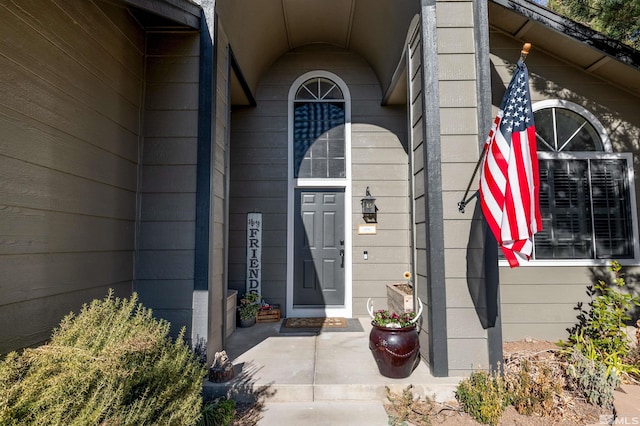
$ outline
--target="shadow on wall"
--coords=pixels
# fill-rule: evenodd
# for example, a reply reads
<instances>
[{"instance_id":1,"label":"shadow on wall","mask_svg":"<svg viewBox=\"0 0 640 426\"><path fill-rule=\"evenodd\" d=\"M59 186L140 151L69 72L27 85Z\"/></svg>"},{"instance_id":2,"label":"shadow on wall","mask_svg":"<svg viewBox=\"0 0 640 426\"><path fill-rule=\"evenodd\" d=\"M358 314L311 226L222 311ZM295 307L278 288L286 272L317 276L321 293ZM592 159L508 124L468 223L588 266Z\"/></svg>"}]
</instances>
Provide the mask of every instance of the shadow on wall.
<instances>
[{"instance_id":1,"label":"shadow on wall","mask_svg":"<svg viewBox=\"0 0 640 426\"><path fill-rule=\"evenodd\" d=\"M498 246L484 219L479 201L475 205L467 247L467 286L478 317L482 326L485 330L495 326L499 313L498 287L499 283L497 258L498 254Z\"/></svg>"},{"instance_id":2,"label":"shadow on wall","mask_svg":"<svg viewBox=\"0 0 640 426\"><path fill-rule=\"evenodd\" d=\"M628 111L636 111L628 108L621 110L619 98L615 96L594 98L592 94L585 93L583 80L579 78L566 78L561 81L556 81L556 77L549 73L549 67L538 67L528 63L531 91L537 92L545 99L559 99L569 101L583 106L597 118L606 129L614 150L618 152L637 152L640 148L640 116ZM494 100L500 101L508 83L502 80L492 61L491 66L491 88ZM515 63L508 63L507 68L511 76L516 68ZM633 162L638 173L638 158ZM612 85L611 90L619 90ZM629 95L630 100L633 95Z\"/></svg>"}]
</instances>

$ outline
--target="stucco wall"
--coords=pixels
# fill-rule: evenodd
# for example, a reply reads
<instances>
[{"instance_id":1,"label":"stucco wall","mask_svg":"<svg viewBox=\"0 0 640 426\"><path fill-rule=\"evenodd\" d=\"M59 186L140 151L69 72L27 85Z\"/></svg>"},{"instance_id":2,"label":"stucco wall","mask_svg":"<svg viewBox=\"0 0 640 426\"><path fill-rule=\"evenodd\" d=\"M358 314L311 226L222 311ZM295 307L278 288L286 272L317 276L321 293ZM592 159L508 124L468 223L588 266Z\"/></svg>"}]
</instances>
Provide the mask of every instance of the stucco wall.
<instances>
[{"instance_id":1,"label":"stucco wall","mask_svg":"<svg viewBox=\"0 0 640 426\"><path fill-rule=\"evenodd\" d=\"M0 353L47 340L52 328L70 311L78 311L82 303L105 296L109 288L115 289L117 295L130 295L132 285L139 129L143 73L144 36L137 23L123 10L101 2L45 2L0 3L0 35L2 54L0 58L0 254Z\"/></svg>"}]
</instances>

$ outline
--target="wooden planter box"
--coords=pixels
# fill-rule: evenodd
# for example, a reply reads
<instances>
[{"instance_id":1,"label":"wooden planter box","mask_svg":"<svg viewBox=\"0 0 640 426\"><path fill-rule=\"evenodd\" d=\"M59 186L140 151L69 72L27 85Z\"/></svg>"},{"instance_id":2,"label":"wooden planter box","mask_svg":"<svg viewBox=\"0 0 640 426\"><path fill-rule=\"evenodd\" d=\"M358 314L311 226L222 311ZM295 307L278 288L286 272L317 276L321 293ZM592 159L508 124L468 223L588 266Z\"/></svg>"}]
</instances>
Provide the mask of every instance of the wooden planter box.
<instances>
[{"instance_id":1,"label":"wooden planter box","mask_svg":"<svg viewBox=\"0 0 640 426\"><path fill-rule=\"evenodd\" d=\"M400 313L414 310L413 297L413 292L409 293L405 290L407 284L403 283L389 283L387 286L387 299L388 309L393 312Z\"/></svg>"},{"instance_id":2,"label":"wooden planter box","mask_svg":"<svg viewBox=\"0 0 640 426\"><path fill-rule=\"evenodd\" d=\"M280 320L280 310L278 309L270 309L266 310L261 310L258 312L256 321L259 323L272 322L276 322Z\"/></svg>"}]
</instances>

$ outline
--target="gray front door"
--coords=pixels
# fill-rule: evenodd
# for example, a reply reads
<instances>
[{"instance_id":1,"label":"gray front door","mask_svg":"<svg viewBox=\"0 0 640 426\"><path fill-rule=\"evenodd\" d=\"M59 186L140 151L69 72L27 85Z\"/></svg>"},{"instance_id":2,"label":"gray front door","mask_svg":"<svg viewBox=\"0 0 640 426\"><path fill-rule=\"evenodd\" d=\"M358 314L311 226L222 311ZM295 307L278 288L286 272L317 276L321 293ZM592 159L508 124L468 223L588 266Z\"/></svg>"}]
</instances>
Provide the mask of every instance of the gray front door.
<instances>
[{"instance_id":1,"label":"gray front door","mask_svg":"<svg viewBox=\"0 0 640 426\"><path fill-rule=\"evenodd\" d=\"M310 306L345 305L344 242L344 189L295 189L294 258L294 272L293 305L299 307Z\"/></svg>"}]
</instances>

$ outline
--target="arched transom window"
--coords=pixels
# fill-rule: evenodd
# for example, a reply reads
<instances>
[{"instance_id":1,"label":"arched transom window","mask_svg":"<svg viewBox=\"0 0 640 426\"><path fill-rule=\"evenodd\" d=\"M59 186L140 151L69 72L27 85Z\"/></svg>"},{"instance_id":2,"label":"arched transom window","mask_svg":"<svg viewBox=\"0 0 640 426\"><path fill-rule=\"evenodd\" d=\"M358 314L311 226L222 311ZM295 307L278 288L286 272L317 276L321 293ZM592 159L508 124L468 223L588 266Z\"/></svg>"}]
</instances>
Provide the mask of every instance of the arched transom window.
<instances>
[{"instance_id":1,"label":"arched transom window","mask_svg":"<svg viewBox=\"0 0 640 426\"><path fill-rule=\"evenodd\" d=\"M345 100L342 91L338 85L329 79L321 77L315 77L304 82L295 93L293 118L294 178L328 179L345 178L346 169L345 154Z\"/></svg>"},{"instance_id":2,"label":"arched transom window","mask_svg":"<svg viewBox=\"0 0 640 426\"><path fill-rule=\"evenodd\" d=\"M586 111L582 111L582 115L574 110L566 108L567 104L565 102L565 107L555 106L550 106L546 108L542 108L535 111L534 117L536 125L536 131L537 147L538 151L554 152L571 151L605 151L601 134L585 116ZM602 134L604 135L604 129L601 129ZM573 109L578 109L576 105Z\"/></svg>"}]
</instances>

